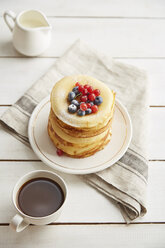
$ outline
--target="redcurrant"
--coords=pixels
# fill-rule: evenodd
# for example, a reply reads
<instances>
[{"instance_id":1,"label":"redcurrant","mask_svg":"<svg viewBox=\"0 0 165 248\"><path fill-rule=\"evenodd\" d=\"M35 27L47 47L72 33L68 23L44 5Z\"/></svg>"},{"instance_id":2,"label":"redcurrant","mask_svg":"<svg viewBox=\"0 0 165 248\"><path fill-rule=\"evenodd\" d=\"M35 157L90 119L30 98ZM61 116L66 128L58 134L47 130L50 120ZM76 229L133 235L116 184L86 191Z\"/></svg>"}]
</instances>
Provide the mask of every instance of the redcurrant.
<instances>
[{"instance_id":1,"label":"redcurrant","mask_svg":"<svg viewBox=\"0 0 165 248\"><path fill-rule=\"evenodd\" d=\"M90 86L86 84L85 86L84 84L84 88L88 89Z\"/></svg>"},{"instance_id":2,"label":"redcurrant","mask_svg":"<svg viewBox=\"0 0 165 248\"><path fill-rule=\"evenodd\" d=\"M89 103L85 104L87 105L87 108L91 108L91 104Z\"/></svg>"},{"instance_id":3,"label":"redcurrant","mask_svg":"<svg viewBox=\"0 0 165 248\"><path fill-rule=\"evenodd\" d=\"M57 154L58 156L62 156L63 155L63 151L61 149L57 149Z\"/></svg>"},{"instance_id":4,"label":"redcurrant","mask_svg":"<svg viewBox=\"0 0 165 248\"><path fill-rule=\"evenodd\" d=\"M95 95L94 93L93 93L89 95L88 98L90 101L94 101L96 96Z\"/></svg>"},{"instance_id":5,"label":"redcurrant","mask_svg":"<svg viewBox=\"0 0 165 248\"><path fill-rule=\"evenodd\" d=\"M89 86L88 88L88 92L91 93L93 93L93 89L94 90L92 86Z\"/></svg>"},{"instance_id":6,"label":"redcurrant","mask_svg":"<svg viewBox=\"0 0 165 248\"><path fill-rule=\"evenodd\" d=\"M94 96L99 96L100 94L100 90L98 89L96 89L92 92L96 95Z\"/></svg>"},{"instance_id":7,"label":"redcurrant","mask_svg":"<svg viewBox=\"0 0 165 248\"><path fill-rule=\"evenodd\" d=\"M82 103L81 105L80 103L80 109L84 111L88 108L87 107L86 103Z\"/></svg>"},{"instance_id":8,"label":"redcurrant","mask_svg":"<svg viewBox=\"0 0 165 248\"><path fill-rule=\"evenodd\" d=\"M95 113L98 111L98 106L97 105L93 105L92 107L91 105L92 112Z\"/></svg>"},{"instance_id":9,"label":"redcurrant","mask_svg":"<svg viewBox=\"0 0 165 248\"><path fill-rule=\"evenodd\" d=\"M83 95L87 95L88 94L88 90L85 88L83 88L82 93Z\"/></svg>"},{"instance_id":10,"label":"redcurrant","mask_svg":"<svg viewBox=\"0 0 165 248\"><path fill-rule=\"evenodd\" d=\"M81 102L86 102L88 98L86 97L88 96L84 95L80 97Z\"/></svg>"},{"instance_id":11,"label":"redcurrant","mask_svg":"<svg viewBox=\"0 0 165 248\"><path fill-rule=\"evenodd\" d=\"M79 85L79 89L78 87L79 92L82 92L84 88L82 85Z\"/></svg>"}]
</instances>

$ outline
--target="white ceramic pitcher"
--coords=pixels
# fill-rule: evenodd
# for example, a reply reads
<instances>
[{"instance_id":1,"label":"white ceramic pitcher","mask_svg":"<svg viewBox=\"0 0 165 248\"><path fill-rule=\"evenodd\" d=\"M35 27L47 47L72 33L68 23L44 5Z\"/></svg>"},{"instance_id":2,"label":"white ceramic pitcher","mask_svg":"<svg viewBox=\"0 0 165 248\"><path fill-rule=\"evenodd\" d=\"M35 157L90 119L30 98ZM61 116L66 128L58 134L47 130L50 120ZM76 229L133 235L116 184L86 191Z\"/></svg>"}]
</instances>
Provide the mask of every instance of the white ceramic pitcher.
<instances>
[{"instance_id":1,"label":"white ceramic pitcher","mask_svg":"<svg viewBox=\"0 0 165 248\"><path fill-rule=\"evenodd\" d=\"M41 11L35 10L28 10L22 12L17 15L14 12L10 11L6 11L3 16L6 23L11 31L13 35L13 44L16 50L22 54L23 54L27 56L37 56L44 52L48 47L50 43L51 35L51 27L46 17ZM12 24L10 19L14 20Z\"/></svg>"}]
</instances>

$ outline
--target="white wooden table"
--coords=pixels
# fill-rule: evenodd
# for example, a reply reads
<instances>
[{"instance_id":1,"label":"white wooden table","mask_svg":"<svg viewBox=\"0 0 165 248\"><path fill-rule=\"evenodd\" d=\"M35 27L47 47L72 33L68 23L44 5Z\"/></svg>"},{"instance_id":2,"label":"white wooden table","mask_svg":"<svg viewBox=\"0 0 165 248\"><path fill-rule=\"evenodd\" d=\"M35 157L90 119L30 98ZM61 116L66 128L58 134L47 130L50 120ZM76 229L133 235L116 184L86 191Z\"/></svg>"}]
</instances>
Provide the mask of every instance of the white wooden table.
<instances>
[{"instance_id":1,"label":"white wooden table","mask_svg":"<svg viewBox=\"0 0 165 248\"><path fill-rule=\"evenodd\" d=\"M108 199L86 184L77 176L68 175L59 173L66 180L69 190L68 202L64 211L56 223L41 227L31 226L21 233L17 234L9 229L9 222L15 211L11 199L11 192L17 180L26 173L35 169L48 169L35 155L31 149L27 147L0 128L0 248L19 247L47 248L52 247L62 248L67 247L141 247L158 248L165 247L165 133L165 0L159 0L108 0L74 0L70 1L58 0L17 0L13 1L4 0L0 2L0 115L23 94L56 60L76 39L80 38L95 48L117 60L135 65L146 70L150 80L150 115L149 126L150 130L149 153L148 213L144 217L127 226L114 202ZM16 12L31 8L41 9L48 17L53 27L53 38L50 48L39 58L26 58L17 53L11 45L11 34L3 20L2 15L5 10L10 9Z\"/></svg>"}]
</instances>

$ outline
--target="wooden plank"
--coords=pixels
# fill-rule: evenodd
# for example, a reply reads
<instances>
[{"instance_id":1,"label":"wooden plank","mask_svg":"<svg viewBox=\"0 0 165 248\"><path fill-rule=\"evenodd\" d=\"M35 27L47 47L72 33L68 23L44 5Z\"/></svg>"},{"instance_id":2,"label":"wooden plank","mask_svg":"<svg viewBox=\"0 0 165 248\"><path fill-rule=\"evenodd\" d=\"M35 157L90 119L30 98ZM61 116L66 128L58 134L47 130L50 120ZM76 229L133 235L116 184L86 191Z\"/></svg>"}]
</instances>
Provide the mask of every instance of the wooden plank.
<instances>
[{"instance_id":1,"label":"wooden plank","mask_svg":"<svg viewBox=\"0 0 165 248\"><path fill-rule=\"evenodd\" d=\"M55 59L51 59L29 58L10 58L12 59L4 58L0 58L1 76L0 89L1 87L0 94L0 104L11 104L17 101L19 97L21 97L28 88L45 73L52 65L55 61Z\"/></svg>"},{"instance_id":2,"label":"wooden plank","mask_svg":"<svg viewBox=\"0 0 165 248\"><path fill-rule=\"evenodd\" d=\"M10 134L6 132L6 131L4 128L0 127L0 148L1 146L0 153L0 160L22 160L38 160L38 158L32 150L31 148L25 145ZM9 107L0 107L0 116L5 110Z\"/></svg>"},{"instance_id":3,"label":"wooden plank","mask_svg":"<svg viewBox=\"0 0 165 248\"><path fill-rule=\"evenodd\" d=\"M0 58L1 77L1 81L0 83L1 87L0 94L0 105L5 104L11 104L15 102L30 86L48 70L50 66L51 66L55 63L56 59L52 58L10 58ZM115 59L118 61L134 65L146 71L148 75L150 84L149 88L150 96L149 105L165 105L165 99L164 94L165 86L164 82L165 74L165 59ZM11 93L13 94L9 94L9 88Z\"/></svg>"},{"instance_id":4,"label":"wooden plank","mask_svg":"<svg viewBox=\"0 0 165 248\"><path fill-rule=\"evenodd\" d=\"M149 138L148 136L149 144L149 158L152 159L165 159L165 148L164 144L165 136L165 108L152 108L150 109L149 122Z\"/></svg>"},{"instance_id":5,"label":"wooden plank","mask_svg":"<svg viewBox=\"0 0 165 248\"><path fill-rule=\"evenodd\" d=\"M165 39L165 34L164 30L165 24L165 19L160 19L156 20L150 19L122 19L118 18L114 19L82 18L77 18L76 20L73 18L48 18L53 28L52 37L52 42L49 48L42 56L51 57L61 56L67 48L68 48L79 38L83 40L94 48L110 56L115 57L165 57L165 51L164 47ZM20 56L14 49L11 43L12 35L8 28L4 23L1 17L0 20L1 39L0 50L0 56Z\"/></svg>"},{"instance_id":6,"label":"wooden plank","mask_svg":"<svg viewBox=\"0 0 165 248\"><path fill-rule=\"evenodd\" d=\"M0 129L0 147L1 145L0 154L0 160L14 160L38 160L38 158L35 154L31 149L31 148L25 145L10 134L5 131L1 126ZM9 151L10 149L10 153Z\"/></svg>"},{"instance_id":7,"label":"wooden plank","mask_svg":"<svg viewBox=\"0 0 165 248\"><path fill-rule=\"evenodd\" d=\"M108 16L112 17L116 16L127 17L165 17L165 6L163 0L141 0L137 1L127 0L117 0L119 1L113 0L110 1L92 0L89 2L88 0L80 1L82 0L63 1L59 0L53 1L49 0L45 1L38 0L32 1L34 0L25 1L18 0L14 1L1 1L1 9L0 14L2 14L5 10L10 9L18 13L23 10L30 9L38 9L42 10L45 14L53 16Z\"/></svg>"},{"instance_id":8,"label":"wooden plank","mask_svg":"<svg viewBox=\"0 0 165 248\"><path fill-rule=\"evenodd\" d=\"M165 148L164 144L165 136L165 108L150 108L149 113L149 123L148 136L149 134L148 141L148 158L151 160L164 160L165 158ZM31 150L31 149L26 146L9 134L4 130L1 127L0 132L0 148L1 146L0 155L0 159L37 159L37 158ZM6 107L0 107L0 114L5 110L8 108ZM10 143L10 154L8 151L9 145Z\"/></svg>"},{"instance_id":9,"label":"wooden plank","mask_svg":"<svg viewBox=\"0 0 165 248\"><path fill-rule=\"evenodd\" d=\"M79 176L67 174L56 172L63 177L67 184L68 188L68 197L66 205L64 210L57 222L60 223L107 223L107 222L114 223L124 223L123 218L119 210L114 201L106 197L87 184ZM41 169L52 170L40 162L0 162L0 188L3 189L2 194L0 194L0 223L9 223L13 215L15 215L16 211L13 206L11 198L13 188L18 179L23 175L29 172L29 171ZM164 179L165 175L165 162L150 162L149 169L148 196L147 203L148 213L142 218L136 220L136 222L144 223L147 222L165 222L165 214L164 210L165 206L165 200L164 196L165 188L165 183Z\"/></svg>"},{"instance_id":10,"label":"wooden plank","mask_svg":"<svg viewBox=\"0 0 165 248\"><path fill-rule=\"evenodd\" d=\"M141 247L150 248L156 248L154 247L164 248L165 244L165 239L164 235L165 229L165 225L162 224L158 225L128 225L130 226L122 225L76 225L68 226L64 225L56 226L44 226L40 227L32 226L29 227L21 233L15 234L14 230L10 230L8 226L4 227L0 226L0 246L3 248L13 248L14 243L14 247L18 248L22 247L27 248L31 247L36 248L45 248L45 247L49 248L54 247L58 248L73 247L77 247L81 248L88 247L104 247L127 248L143 248Z\"/></svg>"}]
</instances>

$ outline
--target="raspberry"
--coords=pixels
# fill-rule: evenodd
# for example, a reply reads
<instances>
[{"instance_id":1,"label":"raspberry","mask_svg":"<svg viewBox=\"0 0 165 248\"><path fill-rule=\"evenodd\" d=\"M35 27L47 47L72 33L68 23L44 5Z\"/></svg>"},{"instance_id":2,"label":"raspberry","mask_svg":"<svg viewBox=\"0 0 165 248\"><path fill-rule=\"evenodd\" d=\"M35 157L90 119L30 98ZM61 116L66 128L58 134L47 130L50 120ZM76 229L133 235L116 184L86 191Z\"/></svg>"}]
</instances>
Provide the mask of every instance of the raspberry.
<instances>
[{"instance_id":1,"label":"raspberry","mask_svg":"<svg viewBox=\"0 0 165 248\"><path fill-rule=\"evenodd\" d=\"M84 95L80 97L81 102L86 102L88 98L86 97L88 96Z\"/></svg>"},{"instance_id":2,"label":"raspberry","mask_svg":"<svg viewBox=\"0 0 165 248\"><path fill-rule=\"evenodd\" d=\"M100 90L98 89L96 89L92 92L96 95L94 96L99 96L100 94Z\"/></svg>"},{"instance_id":3,"label":"raspberry","mask_svg":"<svg viewBox=\"0 0 165 248\"><path fill-rule=\"evenodd\" d=\"M87 109L87 105L85 103L81 103L83 104L80 104L80 108L83 112L84 111Z\"/></svg>"},{"instance_id":4,"label":"raspberry","mask_svg":"<svg viewBox=\"0 0 165 248\"><path fill-rule=\"evenodd\" d=\"M63 155L63 151L61 149L57 149L57 151L56 151L58 156L62 156Z\"/></svg>"},{"instance_id":5,"label":"raspberry","mask_svg":"<svg viewBox=\"0 0 165 248\"><path fill-rule=\"evenodd\" d=\"M98 106L97 105L93 105L91 108L92 112L95 113L98 111Z\"/></svg>"},{"instance_id":6,"label":"raspberry","mask_svg":"<svg viewBox=\"0 0 165 248\"><path fill-rule=\"evenodd\" d=\"M93 93L93 88L94 87L90 86L89 85L88 90L89 93Z\"/></svg>"},{"instance_id":7,"label":"raspberry","mask_svg":"<svg viewBox=\"0 0 165 248\"><path fill-rule=\"evenodd\" d=\"M90 101L94 101L96 97L94 93L93 93L89 95L88 98Z\"/></svg>"}]
</instances>

